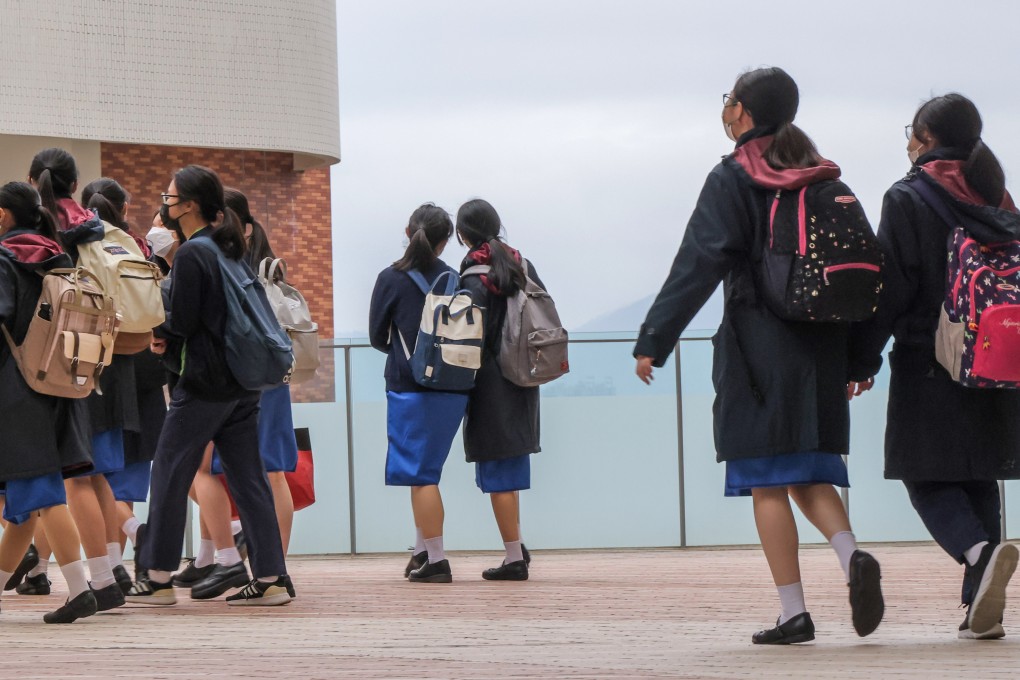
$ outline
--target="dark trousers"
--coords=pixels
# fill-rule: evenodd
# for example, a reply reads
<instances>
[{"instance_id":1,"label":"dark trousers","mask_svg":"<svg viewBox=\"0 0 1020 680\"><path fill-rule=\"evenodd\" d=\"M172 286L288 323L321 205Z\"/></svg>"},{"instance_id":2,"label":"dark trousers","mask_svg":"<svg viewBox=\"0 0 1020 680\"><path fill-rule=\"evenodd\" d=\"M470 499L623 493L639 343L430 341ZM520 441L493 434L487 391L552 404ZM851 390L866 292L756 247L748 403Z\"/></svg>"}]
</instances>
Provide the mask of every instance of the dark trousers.
<instances>
[{"instance_id":1,"label":"dark trousers","mask_svg":"<svg viewBox=\"0 0 1020 680\"><path fill-rule=\"evenodd\" d=\"M267 577L286 574L286 568L272 493L260 454L258 437L259 395L226 402L205 401L195 397L178 386L174 392L153 461L149 512L145 537L139 557L140 564L149 569L174 572L180 565L187 514L188 491L200 466L206 446L211 440L217 447L230 492L236 503L249 547L252 572L255 577Z\"/></svg>"},{"instance_id":2,"label":"dark trousers","mask_svg":"<svg viewBox=\"0 0 1020 680\"><path fill-rule=\"evenodd\" d=\"M994 481L936 482L904 481L912 504L930 533L939 545L959 563L966 564L964 553L976 544L985 541L994 544L1000 543L1001 528L999 485ZM973 596L969 576L965 573L961 598L963 604L970 604Z\"/></svg>"}]
</instances>

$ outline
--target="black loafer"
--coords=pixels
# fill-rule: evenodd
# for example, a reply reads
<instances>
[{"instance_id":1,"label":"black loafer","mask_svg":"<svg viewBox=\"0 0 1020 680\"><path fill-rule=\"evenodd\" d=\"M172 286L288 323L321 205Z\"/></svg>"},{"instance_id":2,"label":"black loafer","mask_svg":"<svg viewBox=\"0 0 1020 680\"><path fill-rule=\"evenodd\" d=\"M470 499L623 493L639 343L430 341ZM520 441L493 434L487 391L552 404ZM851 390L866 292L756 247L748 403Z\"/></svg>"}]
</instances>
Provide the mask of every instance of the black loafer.
<instances>
[{"instance_id":1,"label":"black loafer","mask_svg":"<svg viewBox=\"0 0 1020 680\"><path fill-rule=\"evenodd\" d=\"M14 590L22 581L30 571L38 565L39 561L39 556L34 544L30 544L23 558L4 586L3 590L6 591Z\"/></svg>"},{"instance_id":2,"label":"black loafer","mask_svg":"<svg viewBox=\"0 0 1020 680\"><path fill-rule=\"evenodd\" d=\"M191 599L199 600L212 599L222 595L232 588L246 587L251 579L243 561L227 567L220 565L215 565L209 576L191 587Z\"/></svg>"},{"instance_id":3,"label":"black loafer","mask_svg":"<svg viewBox=\"0 0 1020 680\"><path fill-rule=\"evenodd\" d=\"M123 594L126 595L133 585L133 581L126 568L121 565L117 565L112 568L112 571L117 584L120 588Z\"/></svg>"},{"instance_id":4,"label":"black loafer","mask_svg":"<svg viewBox=\"0 0 1020 680\"><path fill-rule=\"evenodd\" d=\"M415 554L413 553L405 568L404 578L409 578L411 572L422 567L426 563L428 554L426 550Z\"/></svg>"},{"instance_id":5,"label":"black loafer","mask_svg":"<svg viewBox=\"0 0 1020 680\"><path fill-rule=\"evenodd\" d=\"M410 572L409 577L409 582L440 583L448 583L452 582L452 573L448 559L444 559L434 563L427 561L421 567Z\"/></svg>"},{"instance_id":6,"label":"black loafer","mask_svg":"<svg viewBox=\"0 0 1020 680\"><path fill-rule=\"evenodd\" d=\"M34 576L26 576L25 580L17 586L16 590L17 594L35 596L49 595L51 592L51 583L46 573Z\"/></svg>"},{"instance_id":7,"label":"black loafer","mask_svg":"<svg viewBox=\"0 0 1020 680\"><path fill-rule=\"evenodd\" d=\"M508 564L504 563L500 567L487 569L482 574L483 579L488 580L519 581L526 581L529 577L529 569L526 560L519 560Z\"/></svg>"},{"instance_id":8,"label":"black loafer","mask_svg":"<svg viewBox=\"0 0 1020 680\"><path fill-rule=\"evenodd\" d=\"M68 600L63 606L52 612L45 614L43 618L45 623L56 624L62 624L71 623L80 618L84 618L96 614L98 607L94 593L90 590L81 593L73 599Z\"/></svg>"},{"instance_id":9,"label":"black loafer","mask_svg":"<svg viewBox=\"0 0 1020 680\"><path fill-rule=\"evenodd\" d=\"M815 628L809 613L804 611L781 625L777 619L777 627L760 631L752 636L753 644L783 645L807 642L815 639Z\"/></svg>"},{"instance_id":10,"label":"black loafer","mask_svg":"<svg viewBox=\"0 0 1020 680\"><path fill-rule=\"evenodd\" d=\"M871 554L857 549L851 557L850 564L849 600L851 608L853 626L859 637L865 637L875 631L882 620L884 613L884 600L881 588L881 573L879 564Z\"/></svg>"},{"instance_id":11,"label":"black loafer","mask_svg":"<svg viewBox=\"0 0 1020 680\"><path fill-rule=\"evenodd\" d=\"M172 580L173 586L184 588L191 588L211 575L215 567L215 563L210 564L203 567L195 567L195 560L190 560L187 566L182 570L173 576Z\"/></svg>"},{"instance_id":12,"label":"black loafer","mask_svg":"<svg viewBox=\"0 0 1020 680\"><path fill-rule=\"evenodd\" d=\"M531 560L531 555L522 542L522 546L521 544L523 558L526 564L530 566Z\"/></svg>"},{"instance_id":13,"label":"black loafer","mask_svg":"<svg viewBox=\"0 0 1020 680\"><path fill-rule=\"evenodd\" d=\"M97 604L97 611L101 612L110 610L125 605L125 597L120 585L115 583L101 589L91 589Z\"/></svg>"}]
</instances>

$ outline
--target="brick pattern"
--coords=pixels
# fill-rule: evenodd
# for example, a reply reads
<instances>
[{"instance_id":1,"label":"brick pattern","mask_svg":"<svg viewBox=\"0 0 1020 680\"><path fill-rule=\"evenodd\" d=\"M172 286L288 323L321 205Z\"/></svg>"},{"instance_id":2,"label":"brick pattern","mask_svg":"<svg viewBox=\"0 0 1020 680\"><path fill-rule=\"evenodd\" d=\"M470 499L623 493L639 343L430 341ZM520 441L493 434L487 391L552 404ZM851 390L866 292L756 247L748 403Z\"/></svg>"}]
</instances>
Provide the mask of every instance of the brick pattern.
<instances>
[{"instance_id":1,"label":"brick pattern","mask_svg":"<svg viewBox=\"0 0 1020 680\"><path fill-rule=\"evenodd\" d=\"M175 170L188 164L201 164L214 169L226 185L239 189L248 197L253 216L265 227L275 253L288 262L288 279L305 295L323 339L331 337L333 330L333 295L330 175L328 167L294 172L292 153L105 143L101 147L102 173L119 181L132 195L131 222L143 237L153 214L160 206L160 193L165 191ZM333 363L325 361L316 380L294 386L294 401L333 401ZM323 352L323 359L332 358L332 352Z\"/></svg>"}]
</instances>

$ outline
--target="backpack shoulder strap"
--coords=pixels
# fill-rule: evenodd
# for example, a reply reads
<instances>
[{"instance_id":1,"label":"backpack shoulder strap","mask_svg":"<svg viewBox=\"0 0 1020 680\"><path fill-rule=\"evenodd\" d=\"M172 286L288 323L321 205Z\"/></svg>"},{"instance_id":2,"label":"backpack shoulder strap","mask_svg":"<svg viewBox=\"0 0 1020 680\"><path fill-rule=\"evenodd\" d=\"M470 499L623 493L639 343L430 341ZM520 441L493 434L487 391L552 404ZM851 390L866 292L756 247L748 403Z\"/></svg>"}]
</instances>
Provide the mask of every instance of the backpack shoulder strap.
<instances>
[{"instance_id":1,"label":"backpack shoulder strap","mask_svg":"<svg viewBox=\"0 0 1020 680\"><path fill-rule=\"evenodd\" d=\"M415 269L412 269L405 272L408 276L416 285L422 293L426 295L430 292L432 287L421 272Z\"/></svg>"},{"instance_id":2,"label":"backpack shoulder strap","mask_svg":"<svg viewBox=\"0 0 1020 680\"><path fill-rule=\"evenodd\" d=\"M488 265L473 265L464 271L460 276L463 277L472 275L476 275L478 276L482 275L487 274L491 271L491 267Z\"/></svg>"},{"instance_id":3,"label":"backpack shoulder strap","mask_svg":"<svg viewBox=\"0 0 1020 680\"><path fill-rule=\"evenodd\" d=\"M945 201L928 181L919 175L915 175L915 177L905 183L911 189L950 227L955 227L959 225L959 221L954 216L950 208Z\"/></svg>"}]
</instances>

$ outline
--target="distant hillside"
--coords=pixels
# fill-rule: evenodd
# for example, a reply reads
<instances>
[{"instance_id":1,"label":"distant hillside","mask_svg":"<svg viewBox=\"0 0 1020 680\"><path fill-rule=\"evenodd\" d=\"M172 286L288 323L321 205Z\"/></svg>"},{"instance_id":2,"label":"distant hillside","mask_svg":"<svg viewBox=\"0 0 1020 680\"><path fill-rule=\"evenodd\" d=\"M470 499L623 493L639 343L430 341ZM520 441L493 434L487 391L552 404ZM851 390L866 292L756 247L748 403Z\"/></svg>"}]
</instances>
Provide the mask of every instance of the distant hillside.
<instances>
[{"instance_id":1,"label":"distant hillside","mask_svg":"<svg viewBox=\"0 0 1020 680\"><path fill-rule=\"evenodd\" d=\"M636 332L643 321L647 312L655 298L655 293L627 305L599 316L578 327L569 329L575 332ZM715 330L721 321L723 305L722 290L721 286L695 317L687 330Z\"/></svg>"}]
</instances>

